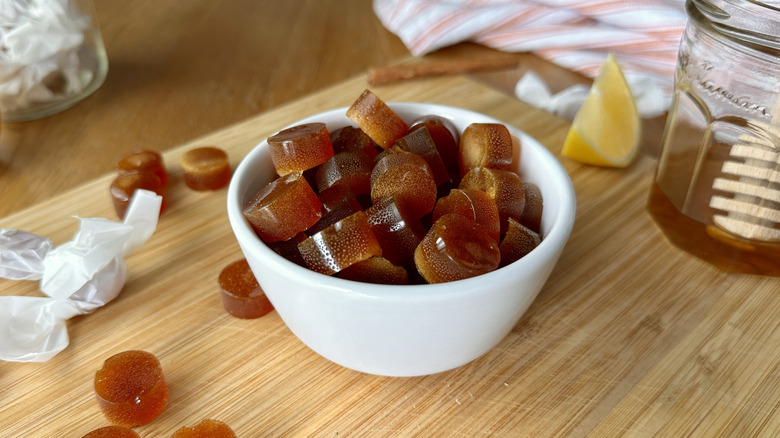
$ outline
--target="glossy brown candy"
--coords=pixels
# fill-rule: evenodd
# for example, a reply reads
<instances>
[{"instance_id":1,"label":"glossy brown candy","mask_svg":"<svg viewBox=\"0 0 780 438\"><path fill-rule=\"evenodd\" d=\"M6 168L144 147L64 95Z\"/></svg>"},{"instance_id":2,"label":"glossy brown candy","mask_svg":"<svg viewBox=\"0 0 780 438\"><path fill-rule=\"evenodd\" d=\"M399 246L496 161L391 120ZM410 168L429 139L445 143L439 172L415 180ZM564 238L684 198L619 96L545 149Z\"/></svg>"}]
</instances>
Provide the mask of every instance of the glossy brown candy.
<instances>
[{"instance_id":1,"label":"glossy brown candy","mask_svg":"<svg viewBox=\"0 0 780 438\"><path fill-rule=\"evenodd\" d=\"M432 115L422 117L414 122L410 130L415 130L423 127L427 128L430 135L433 140L437 150L445 165L450 176L451 182L457 186L460 179L459 158L459 135L457 135L457 131L451 123L446 120Z\"/></svg>"},{"instance_id":2,"label":"glossy brown candy","mask_svg":"<svg viewBox=\"0 0 780 438\"><path fill-rule=\"evenodd\" d=\"M118 176L112 182L109 189L115 211L119 218L123 219L130 202L134 193L138 189L143 189L151 191L163 197L160 214L164 211L166 207L163 184L160 179L154 172L148 171L140 171L138 172L126 173Z\"/></svg>"},{"instance_id":3,"label":"glossy brown candy","mask_svg":"<svg viewBox=\"0 0 780 438\"><path fill-rule=\"evenodd\" d=\"M334 155L329 133L324 123L310 123L294 126L280 131L267 139L272 160L278 175L283 176L295 172L301 172L318 166Z\"/></svg>"},{"instance_id":4,"label":"glossy brown candy","mask_svg":"<svg viewBox=\"0 0 780 438\"><path fill-rule=\"evenodd\" d=\"M218 277L218 283L220 287L222 303L227 312L235 317L243 319L252 319L264 316L274 309L269 300L257 281L246 259L240 259L229 264L221 271Z\"/></svg>"},{"instance_id":5,"label":"glossy brown candy","mask_svg":"<svg viewBox=\"0 0 780 438\"><path fill-rule=\"evenodd\" d=\"M543 199L540 189L534 183L523 182L523 186L525 202L522 214L521 213L520 222L532 230L538 233L540 232L543 207Z\"/></svg>"},{"instance_id":6,"label":"glossy brown candy","mask_svg":"<svg viewBox=\"0 0 780 438\"><path fill-rule=\"evenodd\" d=\"M391 147L398 139L407 133L408 129L408 125L383 101L370 90L365 90L351 106L347 111L346 115L364 132L376 143L384 149Z\"/></svg>"},{"instance_id":7,"label":"glossy brown candy","mask_svg":"<svg viewBox=\"0 0 780 438\"><path fill-rule=\"evenodd\" d=\"M365 260L373 256L382 256L382 250L367 220L365 212L360 211L309 237L298 245L299 250L308 267L314 271L329 275L336 273L355 263Z\"/></svg>"},{"instance_id":8,"label":"glossy brown candy","mask_svg":"<svg viewBox=\"0 0 780 438\"><path fill-rule=\"evenodd\" d=\"M287 240L267 243L267 246L282 257L302 267L307 267L298 249L297 245L308 237L307 233L301 232Z\"/></svg>"},{"instance_id":9,"label":"glossy brown candy","mask_svg":"<svg viewBox=\"0 0 780 438\"><path fill-rule=\"evenodd\" d=\"M368 259L354 264L344 269L336 275L340 278L355 281L378 284L399 285L405 285L409 283L408 273L403 267L397 266L392 263L383 257L372 257Z\"/></svg>"},{"instance_id":10,"label":"glossy brown candy","mask_svg":"<svg viewBox=\"0 0 780 438\"><path fill-rule=\"evenodd\" d=\"M225 151L219 148L207 146L192 149L186 152L181 158L181 163L185 184L193 190L202 191L217 190L227 185L231 178L231 170L228 155Z\"/></svg>"},{"instance_id":11,"label":"glossy brown candy","mask_svg":"<svg viewBox=\"0 0 780 438\"><path fill-rule=\"evenodd\" d=\"M511 171L477 167L471 170L462 178L459 189L469 189L480 190L488 194L495 201L501 221L501 233L505 232L508 226L507 218L511 217L520 222L525 205L525 189L519 175Z\"/></svg>"},{"instance_id":12,"label":"glossy brown candy","mask_svg":"<svg viewBox=\"0 0 780 438\"><path fill-rule=\"evenodd\" d=\"M439 199L434 209L432 219L434 222L444 215L453 213L461 215L475 221L482 226L495 241L499 243L500 233L500 219L498 210L495 202L485 191L470 189L452 189L448 195Z\"/></svg>"},{"instance_id":13,"label":"glossy brown candy","mask_svg":"<svg viewBox=\"0 0 780 438\"><path fill-rule=\"evenodd\" d=\"M364 132L359 128L352 126L346 126L331 132L331 141L335 155L336 154L347 151L361 151L365 153L373 159L377 154L377 149L378 145Z\"/></svg>"},{"instance_id":14,"label":"glossy brown candy","mask_svg":"<svg viewBox=\"0 0 780 438\"><path fill-rule=\"evenodd\" d=\"M449 174L444 162L437 149L433 139L427 128L423 126L408 133L396 141L395 145L408 152L413 153L423 158L429 166L433 175L437 186L450 182Z\"/></svg>"},{"instance_id":15,"label":"glossy brown candy","mask_svg":"<svg viewBox=\"0 0 780 438\"><path fill-rule=\"evenodd\" d=\"M356 195L370 194L371 173L374 166L374 162L372 157L361 151L347 151L336 154L319 166L315 176L318 189L320 192L336 185L345 185Z\"/></svg>"},{"instance_id":16,"label":"glossy brown candy","mask_svg":"<svg viewBox=\"0 0 780 438\"><path fill-rule=\"evenodd\" d=\"M173 433L172 438L235 438L236 436L233 430L226 423L216 420L210 419L206 419L191 427L182 427Z\"/></svg>"},{"instance_id":17,"label":"glossy brown candy","mask_svg":"<svg viewBox=\"0 0 780 438\"><path fill-rule=\"evenodd\" d=\"M499 248L501 255L501 261L499 267L505 266L520 259L529 253L540 244L541 240L540 235L512 218L508 218L508 229L501 242Z\"/></svg>"},{"instance_id":18,"label":"glossy brown candy","mask_svg":"<svg viewBox=\"0 0 780 438\"><path fill-rule=\"evenodd\" d=\"M398 204L403 206L413 219L418 219L432 211L436 201L437 193L435 180L429 167L425 160L417 155L403 150L394 146L377 162L371 176L371 198L374 203L388 197L393 196Z\"/></svg>"},{"instance_id":19,"label":"glossy brown candy","mask_svg":"<svg viewBox=\"0 0 780 438\"><path fill-rule=\"evenodd\" d=\"M139 150L129 153L120 159L116 166L119 175L143 171L150 171L156 174L163 185L167 185L168 175L161 154L155 151L149 150Z\"/></svg>"},{"instance_id":20,"label":"glossy brown candy","mask_svg":"<svg viewBox=\"0 0 780 438\"><path fill-rule=\"evenodd\" d=\"M425 235L426 231L421 222L396 203L394 197L389 197L379 200L366 211L367 220L382 248L383 257L393 264L400 266L406 266L413 263L415 249Z\"/></svg>"},{"instance_id":21,"label":"glossy brown candy","mask_svg":"<svg viewBox=\"0 0 780 438\"><path fill-rule=\"evenodd\" d=\"M319 221L306 231L309 236L317 233L339 221L357 212L362 210L362 206L353 192L346 185L336 185L319 193L318 197L322 203L323 209L323 215Z\"/></svg>"},{"instance_id":22,"label":"glossy brown candy","mask_svg":"<svg viewBox=\"0 0 780 438\"><path fill-rule=\"evenodd\" d=\"M480 167L506 170L510 169L514 154L512 138L505 125L493 123L473 123L467 127L461 135L459 147L459 156L460 176L465 175L470 169Z\"/></svg>"},{"instance_id":23,"label":"glossy brown candy","mask_svg":"<svg viewBox=\"0 0 780 438\"><path fill-rule=\"evenodd\" d=\"M94 385L98 403L106 418L113 424L130 427L148 424L160 415L167 405L169 393L159 360L149 352L137 350L131 350L122 352L108 358L101 369L96 372Z\"/></svg>"},{"instance_id":24,"label":"glossy brown candy","mask_svg":"<svg viewBox=\"0 0 780 438\"><path fill-rule=\"evenodd\" d=\"M82 438L139 438L139 435L131 429L123 426L112 425L99 428L92 431L83 436Z\"/></svg>"},{"instance_id":25,"label":"glossy brown candy","mask_svg":"<svg viewBox=\"0 0 780 438\"><path fill-rule=\"evenodd\" d=\"M439 283L459 280L472 277L493 271L498 267L500 260L500 253L497 242L477 223L458 214L448 214L439 218L433 225L415 251L415 262L418 270L428 283Z\"/></svg>"},{"instance_id":26,"label":"glossy brown candy","mask_svg":"<svg viewBox=\"0 0 780 438\"><path fill-rule=\"evenodd\" d=\"M267 185L262 189L244 206L243 214L253 227L261 239L268 243L273 242L287 240L299 233L304 231L316 223L322 215L322 205L317 196L300 173L293 173L278 178Z\"/></svg>"}]
</instances>

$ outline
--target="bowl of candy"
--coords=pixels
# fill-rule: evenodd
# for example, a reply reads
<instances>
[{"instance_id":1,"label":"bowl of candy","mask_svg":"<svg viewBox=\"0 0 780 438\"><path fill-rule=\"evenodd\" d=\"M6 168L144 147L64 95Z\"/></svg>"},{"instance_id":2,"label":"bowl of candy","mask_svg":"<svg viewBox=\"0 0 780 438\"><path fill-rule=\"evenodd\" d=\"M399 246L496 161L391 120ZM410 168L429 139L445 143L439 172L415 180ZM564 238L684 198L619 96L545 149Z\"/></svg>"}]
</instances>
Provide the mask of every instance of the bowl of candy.
<instances>
[{"instance_id":1,"label":"bowl of candy","mask_svg":"<svg viewBox=\"0 0 780 438\"><path fill-rule=\"evenodd\" d=\"M571 180L556 158L532 137L496 119L464 109L425 103L386 103L367 89L351 106L313 115L282 129L254 148L236 168L228 190L227 208L230 224L242 251L263 290L286 325L309 348L333 362L360 372L389 376L420 376L446 371L476 360L497 345L513 329L547 281L570 235L577 207Z\"/></svg>"}]
</instances>

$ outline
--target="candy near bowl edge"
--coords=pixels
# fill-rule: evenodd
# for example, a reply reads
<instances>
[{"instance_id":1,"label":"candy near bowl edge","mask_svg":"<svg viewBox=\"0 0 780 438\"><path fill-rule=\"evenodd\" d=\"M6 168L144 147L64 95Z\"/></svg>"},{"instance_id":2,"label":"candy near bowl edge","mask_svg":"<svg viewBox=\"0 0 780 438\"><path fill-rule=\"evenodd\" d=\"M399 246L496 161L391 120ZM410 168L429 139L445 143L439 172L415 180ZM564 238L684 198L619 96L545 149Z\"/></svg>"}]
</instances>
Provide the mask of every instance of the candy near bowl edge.
<instances>
[{"instance_id":1,"label":"candy near bowl edge","mask_svg":"<svg viewBox=\"0 0 780 438\"><path fill-rule=\"evenodd\" d=\"M228 190L227 203L229 221L243 253L269 299L288 328L307 346L325 358L353 370L384 376L420 376L446 371L468 363L486 353L502 340L517 323L546 282L570 234L574 222L576 202L570 179L556 158L537 141L508 124L482 114L449 106L418 103L388 103L408 124L422 115L434 115L447 119L461 132L470 123L502 123L509 129L520 152L514 165L523 179L538 185L543 195L542 242L533 251L515 263L481 276L449 283L420 285L396 286L361 283L320 274L301 267L279 256L260 240L242 214L242 206L260 189L276 177L266 141L262 142L243 159L235 171ZM291 125L315 122L325 123L330 131L353 124L346 116L345 107L310 116Z\"/></svg>"}]
</instances>

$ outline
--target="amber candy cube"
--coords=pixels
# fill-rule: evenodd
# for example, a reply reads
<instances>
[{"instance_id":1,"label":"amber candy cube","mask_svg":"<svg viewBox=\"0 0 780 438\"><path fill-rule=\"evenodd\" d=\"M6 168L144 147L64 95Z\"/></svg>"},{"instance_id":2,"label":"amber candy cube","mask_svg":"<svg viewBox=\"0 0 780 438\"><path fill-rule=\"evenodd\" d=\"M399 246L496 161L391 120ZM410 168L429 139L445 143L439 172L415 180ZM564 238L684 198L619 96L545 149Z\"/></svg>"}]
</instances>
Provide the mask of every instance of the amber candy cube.
<instances>
[{"instance_id":1,"label":"amber candy cube","mask_svg":"<svg viewBox=\"0 0 780 438\"><path fill-rule=\"evenodd\" d=\"M473 123L467 127L461 135L459 149L459 156L460 176L464 175L470 170L478 167L507 170L511 168L514 153L512 138L505 125L494 123Z\"/></svg>"},{"instance_id":2,"label":"amber candy cube","mask_svg":"<svg viewBox=\"0 0 780 438\"><path fill-rule=\"evenodd\" d=\"M185 184L192 189L198 191L204 191L217 190L227 185L231 178L231 170L228 155L224 150L216 147L207 146L188 150L181 158L181 163Z\"/></svg>"},{"instance_id":3,"label":"amber candy cube","mask_svg":"<svg viewBox=\"0 0 780 438\"><path fill-rule=\"evenodd\" d=\"M443 215L450 214L458 214L474 221L481 225L496 242L499 242L500 236L500 218L496 203L488 194L481 190L467 189L452 189L448 195L439 199L434 208L432 219L434 222Z\"/></svg>"},{"instance_id":4,"label":"amber candy cube","mask_svg":"<svg viewBox=\"0 0 780 438\"><path fill-rule=\"evenodd\" d=\"M346 115L377 144L384 149L391 147L398 139L407 133L408 129L408 125L383 101L370 90L365 90L351 106L347 111Z\"/></svg>"},{"instance_id":5,"label":"amber candy cube","mask_svg":"<svg viewBox=\"0 0 780 438\"><path fill-rule=\"evenodd\" d=\"M499 213L501 224L501 233L505 233L508 226L507 218L511 217L520 222L525 205L525 196L526 190L518 174L511 171L477 167L471 170L462 178L459 189L469 189L480 190L488 194L495 202Z\"/></svg>"},{"instance_id":6,"label":"amber candy cube","mask_svg":"<svg viewBox=\"0 0 780 438\"><path fill-rule=\"evenodd\" d=\"M432 211L436 201L437 189L433 175L428 165L422 157L393 146L384 155L376 164L371 176L371 198L374 203L388 197L393 196L398 204L403 206L413 219L418 219Z\"/></svg>"},{"instance_id":7,"label":"amber candy cube","mask_svg":"<svg viewBox=\"0 0 780 438\"><path fill-rule=\"evenodd\" d=\"M508 229L501 242L499 248L501 255L501 261L499 267L503 267L520 259L529 253L540 244L541 238L539 234L511 218L508 218Z\"/></svg>"},{"instance_id":8,"label":"amber candy cube","mask_svg":"<svg viewBox=\"0 0 780 438\"><path fill-rule=\"evenodd\" d=\"M210 419L206 419L191 427L185 426L175 431L171 438L234 438L237 436L232 429L226 423L216 420Z\"/></svg>"},{"instance_id":9,"label":"amber candy cube","mask_svg":"<svg viewBox=\"0 0 780 438\"><path fill-rule=\"evenodd\" d=\"M311 270L328 275L334 274L356 263L367 259L373 256L382 256L382 249L367 220L365 212L360 211L342 220L318 233L311 236L298 245L299 251Z\"/></svg>"},{"instance_id":10,"label":"amber candy cube","mask_svg":"<svg viewBox=\"0 0 780 438\"><path fill-rule=\"evenodd\" d=\"M122 352L108 358L101 369L96 372L94 383L95 391L100 408L108 420L113 424L130 427L148 424L159 416L166 407L169 394L159 360L149 352L136 350Z\"/></svg>"},{"instance_id":11,"label":"amber candy cube","mask_svg":"<svg viewBox=\"0 0 780 438\"><path fill-rule=\"evenodd\" d=\"M423 158L430 168L437 186L450 182L450 177L444 162L437 149L433 139L426 127L421 127L414 130L397 140L395 145L408 152L413 153Z\"/></svg>"},{"instance_id":12,"label":"amber candy cube","mask_svg":"<svg viewBox=\"0 0 780 438\"><path fill-rule=\"evenodd\" d=\"M296 172L301 172L318 166L334 155L329 133L324 123L308 123L294 126L280 131L267 139L272 160L278 175L283 176Z\"/></svg>"},{"instance_id":13,"label":"amber candy cube","mask_svg":"<svg viewBox=\"0 0 780 438\"><path fill-rule=\"evenodd\" d=\"M337 185L320 192L318 195L323 207L323 215L317 223L307 230L307 235L313 235L343 219L359 211L363 210L362 206L353 192L347 186L341 185Z\"/></svg>"},{"instance_id":14,"label":"amber candy cube","mask_svg":"<svg viewBox=\"0 0 780 438\"><path fill-rule=\"evenodd\" d=\"M243 319L252 319L261 317L274 310L273 306L259 284L246 259L240 259L229 264L221 271L218 277L218 283L220 287L222 303L227 312L235 317Z\"/></svg>"},{"instance_id":15,"label":"amber candy cube","mask_svg":"<svg viewBox=\"0 0 780 438\"><path fill-rule=\"evenodd\" d=\"M402 267L395 265L383 257L371 257L371 258L354 264L344 269L336 275L340 278L355 281L377 284L398 285L407 285L409 282L408 272Z\"/></svg>"},{"instance_id":16,"label":"amber candy cube","mask_svg":"<svg viewBox=\"0 0 780 438\"><path fill-rule=\"evenodd\" d=\"M322 217L322 204L312 189L300 173L293 173L278 178L267 185L256 194L244 207L243 214L253 227L260 238L266 242L272 242L288 240L297 234L304 231L316 223Z\"/></svg>"},{"instance_id":17,"label":"amber candy cube","mask_svg":"<svg viewBox=\"0 0 780 438\"><path fill-rule=\"evenodd\" d=\"M539 233L541 228L541 222L543 210L543 198L540 189L534 183L523 182L523 186L525 202L524 204L523 211L519 220L524 225L535 232Z\"/></svg>"},{"instance_id":18,"label":"amber candy cube","mask_svg":"<svg viewBox=\"0 0 780 438\"><path fill-rule=\"evenodd\" d=\"M149 150L138 150L130 153L121 158L116 165L117 171L119 175L130 173L145 171L150 171L156 174L163 185L167 185L168 175L161 154L155 151Z\"/></svg>"},{"instance_id":19,"label":"amber candy cube","mask_svg":"<svg viewBox=\"0 0 780 438\"><path fill-rule=\"evenodd\" d=\"M109 189L115 211L119 218L123 219L130 202L134 193L138 189L142 189L151 191L163 197L160 213L164 211L166 207L163 184L159 177L152 171L139 171L119 175L112 182Z\"/></svg>"},{"instance_id":20,"label":"amber candy cube","mask_svg":"<svg viewBox=\"0 0 780 438\"><path fill-rule=\"evenodd\" d=\"M123 426L112 425L99 428L92 431L83 436L82 438L139 438L139 435L131 429Z\"/></svg>"},{"instance_id":21,"label":"amber candy cube","mask_svg":"<svg viewBox=\"0 0 780 438\"><path fill-rule=\"evenodd\" d=\"M300 232L288 240L266 243L269 248L284 258L302 267L307 267L307 266L298 249L297 245L308 237L307 233Z\"/></svg>"},{"instance_id":22,"label":"amber candy cube","mask_svg":"<svg viewBox=\"0 0 780 438\"><path fill-rule=\"evenodd\" d=\"M383 257L393 264L403 266L413 263L414 251L426 233L422 223L401 206L395 202L395 198L391 196L377 201L365 212L368 222L382 248Z\"/></svg>"},{"instance_id":23,"label":"amber candy cube","mask_svg":"<svg viewBox=\"0 0 780 438\"><path fill-rule=\"evenodd\" d=\"M415 251L415 262L418 270L428 283L440 283L464 279L487 273L496 269L500 262L500 252L497 242L477 223L458 214L448 214L439 218L433 225Z\"/></svg>"},{"instance_id":24,"label":"amber candy cube","mask_svg":"<svg viewBox=\"0 0 780 438\"><path fill-rule=\"evenodd\" d=\"M361 151L365 153L373 159L378 153L377 149L378 145L364 132L359 128L352 126L346 126L331 132L331 141L335 154L348 151Z\"/></svg>"},{"instance_id":25,"label":"amber candy cube","mask_svg":"<svg viewBox=\"0 0 780 438\"><path fill-rule=\"evenodd\" d=\"M452 182L457 185L460 179L459 154L459 137L457 131L451 123L445 119L441 119L436 116L424 116L414 122L410 130L414 130L426 127L433 140L437 150L444 163Z\"/></svg>"},{"instance_id":26,"label":"amber candy cube","mask_svg":"<svg viewBox=\"0 0 780 438\"><path fill-rule=\"evenodd\" d=\"M325 190L336 185L345 185L356 195L370 194L370 189L371 173L374 166L374 162L372 157L361 151L345 151L334 155L318 167L315 178L319 191Z\"/></svg>"}]
</instances>

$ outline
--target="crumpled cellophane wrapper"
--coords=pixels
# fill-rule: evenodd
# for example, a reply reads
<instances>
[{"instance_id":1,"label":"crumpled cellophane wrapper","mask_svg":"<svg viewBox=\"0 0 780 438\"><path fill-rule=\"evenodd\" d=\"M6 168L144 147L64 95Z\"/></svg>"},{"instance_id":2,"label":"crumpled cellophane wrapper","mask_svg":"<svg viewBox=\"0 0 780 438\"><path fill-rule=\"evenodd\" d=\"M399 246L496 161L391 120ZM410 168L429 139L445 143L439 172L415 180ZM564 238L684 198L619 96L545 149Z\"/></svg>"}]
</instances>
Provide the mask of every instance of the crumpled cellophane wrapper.
<instances>
[{"instance_id":1,"label":"crumpled cellophane wrapper","mask_svg":"<svg viewBox=\"0 0 780 438\"><path fill-rule=\"evenodd\" d=\"M40 290L46 297L16 296L0 296L0 360L24 362L45 362L68 346L69 340L66 321L74 316L89 313L111 301L120 293L126 278L125 256L146 242L156 229L162 198L150 191L137 190L128 208L123 223L101 218L80 218L80 228L72 240L54 248L50 239L24 231L13 229L0 229L0 277L15 280L40 280Z\"/></svg>"}]
</instances>

